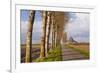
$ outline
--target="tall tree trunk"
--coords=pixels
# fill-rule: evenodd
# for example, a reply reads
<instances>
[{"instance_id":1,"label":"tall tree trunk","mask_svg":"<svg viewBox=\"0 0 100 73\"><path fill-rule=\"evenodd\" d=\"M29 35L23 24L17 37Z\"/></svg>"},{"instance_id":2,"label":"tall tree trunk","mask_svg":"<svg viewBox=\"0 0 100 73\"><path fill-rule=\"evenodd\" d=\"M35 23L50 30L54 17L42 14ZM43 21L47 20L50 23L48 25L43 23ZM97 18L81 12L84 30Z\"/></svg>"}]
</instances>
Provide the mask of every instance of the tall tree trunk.
<instances>
[{"instance_id":1,"label":"tall tree trunk","mask_svg":"<svg viewBox=\"0 0 100 73\"><path fill-rule=\"evenodd\" d=\"M47 24L48 28L46 29L48 29L46 37L46 45L45 50L46 58L48 56L49 44L50 33L51 27L51 12L48 11L47 16Z\"/></svg>"},{"instance_id":2,"label":"tall tree trunk","mask_svg":"<svg viewBox=\"0 0 100 73\"><path fill-rule=\"evenodd\" d=\"M54 23L53 27L54 33L53 42L54 40L53 44L55 49L56 45L55 46L56 42L56 28L55 17L54 19Z\"/></svg>"},{"instance_id":3,"label":"tall tree trunk","mask_svg":"<svg viewBox=\"0 0 100 73\"><path fill-rule=\"evenodd\" d=\"M53 50L54 44L53 46L54 41L53 40L54 40L54 36L53 25L53 18L52 20L52 46L51 44Z\"/></svg>"},{"instance_id":4,"label":"tall tree trunk","mask_svg":"<svg viewBox=\"0 0 100 73\"><path fill-rule=\"evenodd\" d=\"M26 53L25 62L32 62L32 55L31 57L32 53L31 55L32 49L32 35L33 25L35 17L35 11L31 10L29 13L28 28L26 42Z\"/></svg>"},{"instance_id":5,"label":"tall tree trunk","mask_svg":"<svg viewBox=\"0 0 100 73\"><path fill-rule=\"evenodd\" d=\"M52 11L51 20L51 36L52 34L51 39L51 47L53 50L53 13Z\"/></svg>"},{"instance_id":6,"label":"tall tree trunk","mask_svg":"<svg viewBox=\"0 0 100 73\"><path fill-rule=\"evenodd\" d=\"M45 56L45 44L46 32L47 20L47 11L43 11L42 14L42 20L43 18L42 23L42 33L41 44L40 57L42 60Z\"/></svg>"},{"instance_id":7,"label":"tall tree trunk","mask_svg":"<svg viewBox=\"0 0 100 73\"><path fill-rule=\"evenodd\" d=\"M56 36L55 45L57 48L58 44L58 30L59 32L58 28L58 24L56 24Z\"/></svg>"},{"instance_id":8,"label":"tall tree trunk","mask_svg":"<svg viewBox=\"0 0 100 73\"><path fill-rule=\"evenodd\" d=\"M54 48L55 44L55 33L54 35L55 30L54 17L54 11L52 14L52 19L51 17L52 21L52 50Z\"/></svg>"}]
</instances>

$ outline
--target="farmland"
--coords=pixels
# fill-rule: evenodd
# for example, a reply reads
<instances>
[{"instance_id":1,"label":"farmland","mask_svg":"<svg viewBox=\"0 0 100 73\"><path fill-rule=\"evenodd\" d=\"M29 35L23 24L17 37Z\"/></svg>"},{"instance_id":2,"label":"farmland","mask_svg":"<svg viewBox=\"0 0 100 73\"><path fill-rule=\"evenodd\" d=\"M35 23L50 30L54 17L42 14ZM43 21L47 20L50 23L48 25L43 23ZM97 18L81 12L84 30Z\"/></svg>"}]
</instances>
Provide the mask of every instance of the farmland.
<instances>
[{"instance_id":1,"label":"farmland","mask_svg":"<svg viewBox=\"0 0 100 73\"><path fill-rule=\"evenodd\" d=\"M89 43L76 43L72 44L67 44L61 47L62 48L58 48L51 50L50 50L48 54L49 54L48 57L43 60L39 60L40 50L40 44L32 44L32 56L33 62L42 62L46 61L44 62L49 61L61 61L74 60L89 59L89 53L90 55L89 51L90 51L89 47ZM21 47L21 62L24 63L25 61L25 46L26 48L25 44L22 44ZM50 48L50 45L49 46Z\"/></svg>"},{"instance_id":2,"label":"farmland","mask_svg":"<svg viewBox=\"0 0 100 73\"><path fill-rule=\"evenodd\" d=\"M39 58L40 52L40 44L32 44L32 53L31 51L32 55L31 59L32 57L32 62L46 62L50 61L48 62L53 61L61 61L61 48L59 47L54 48L49 50L48 54L48 58L47 56L46 58L42 60ZM21 45L21 63L24 63L25 61L25 49L26 51L25 47L26 48L25 44L23 45ZM50 48L50 43L49 46Z\"/></svg>"},{"instance_id":3,"label":"farmland","mask_svg":"<svg viewBox=\"0 0 100 73\"><path fill-rule=\"evenodd\" d=\"M89 58L89 53L90 55L89 50L90 52L89 43L77 43L75 44L67 44L66 47L69 48L70 48L79 52Z\"/></svg>"},{"instance_id":4,"label":"farmland","mask_svg":"<svg viewBox=\"0 0 100 73\"><path fill-rule=\"evenodd\" d=\"M32 53L35 53L31 55L33 56L32 57L35 59L39 57L40 48L40 44L33 44L32 47ZM25 62L25 54L26 46L27 45L23 44L21 46L21 61L22 63Z\"/></svg>"}]
</instances>

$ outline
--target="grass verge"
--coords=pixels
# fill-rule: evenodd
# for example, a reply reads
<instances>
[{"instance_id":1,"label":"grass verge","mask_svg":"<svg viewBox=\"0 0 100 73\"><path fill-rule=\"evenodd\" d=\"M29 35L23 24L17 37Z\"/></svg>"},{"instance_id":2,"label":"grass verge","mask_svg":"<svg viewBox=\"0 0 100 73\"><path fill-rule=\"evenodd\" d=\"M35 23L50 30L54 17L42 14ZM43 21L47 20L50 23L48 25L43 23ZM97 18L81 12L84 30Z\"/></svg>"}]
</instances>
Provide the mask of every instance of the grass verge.
<instances>
[{"instance_id":1,"label":"grass verge","mask_svg":"<svg viewBox=\"0 0 100 73\"><path fill-rule=\"evenodd\" d=\"M67 47L79 52L79 53L83 54L86 58L89 58L89 52L81 50L80 48L76 48L69 44L68 43Z\"/></svg>"},{"instance_id":2,"label":"grass verge","mask_svg":"<svg viewBox=\"0 0 100 73\"><path fill-rule=\"evenodd\" d=\"M43 59L38 58L32 61L35 62L44 62L57 61L62 61L61 52L61 47L59 46L55 48L49 50L48 55L49 56Z\"/></svg>"}]
</instances>

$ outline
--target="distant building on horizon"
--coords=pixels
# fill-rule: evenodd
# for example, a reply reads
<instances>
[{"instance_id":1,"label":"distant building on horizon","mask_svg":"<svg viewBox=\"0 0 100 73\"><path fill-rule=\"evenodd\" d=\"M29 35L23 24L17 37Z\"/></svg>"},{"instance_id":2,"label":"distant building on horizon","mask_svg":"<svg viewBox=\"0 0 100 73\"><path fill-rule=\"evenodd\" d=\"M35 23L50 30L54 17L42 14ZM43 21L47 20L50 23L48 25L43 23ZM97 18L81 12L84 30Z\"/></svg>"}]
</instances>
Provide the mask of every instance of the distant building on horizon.
<instances>
[{"instance_id":1,"label":"distant building on horizon","mask_svg":"<svg viewBox=\"0 0 100 73\"><path fill-rule=\"evenodd\" d=\"M72 38L74 37L70 37L68 41L68 43L79 43L77 41Z\"/></svg>"}]
</instances>

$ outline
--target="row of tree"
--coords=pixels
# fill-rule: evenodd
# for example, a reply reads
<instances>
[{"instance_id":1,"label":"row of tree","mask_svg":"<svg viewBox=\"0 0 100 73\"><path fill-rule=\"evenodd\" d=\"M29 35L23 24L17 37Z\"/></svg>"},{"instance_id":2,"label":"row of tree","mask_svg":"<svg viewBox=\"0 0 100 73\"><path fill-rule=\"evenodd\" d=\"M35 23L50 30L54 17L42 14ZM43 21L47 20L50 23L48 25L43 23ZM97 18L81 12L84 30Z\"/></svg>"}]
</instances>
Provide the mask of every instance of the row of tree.
<instances>
[{"instance_id":1,"label":"row of tree","mask_svg":"<svg viewBox=\"0 0 100 73\"><path fill-rule=\"evenodd\" d=\"M51 45L51 49L55 48L55 46L56 48L58 44L59 46L63 36L63 33L65 33L64 30L65 24L65 20L67 23L68 19L68 17L66 17L67 19L65 19L65 16L66 16L64 12L60 12L48 11L40 11L42 19L42 25L41 23L42 27L42 31L41 36L42 34L41 41L40 55L40 59L45 59L43 58L48 57L48 52L50 48L49 46L50 42L50 35L52 39L51 42L52 40ZM35 17L35 15L36 11L32 10L30 10L29 13L28 28L27 34L26 45L26 51L25 62L32 62L32 33Z\"/></svg>"}]
</instances>

